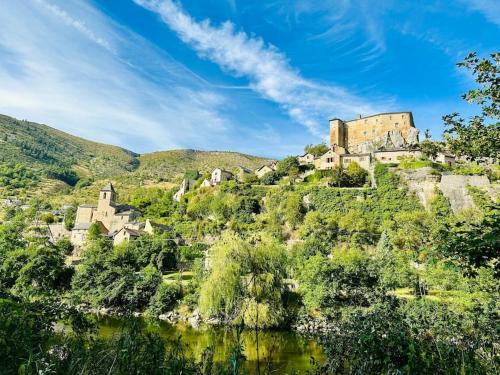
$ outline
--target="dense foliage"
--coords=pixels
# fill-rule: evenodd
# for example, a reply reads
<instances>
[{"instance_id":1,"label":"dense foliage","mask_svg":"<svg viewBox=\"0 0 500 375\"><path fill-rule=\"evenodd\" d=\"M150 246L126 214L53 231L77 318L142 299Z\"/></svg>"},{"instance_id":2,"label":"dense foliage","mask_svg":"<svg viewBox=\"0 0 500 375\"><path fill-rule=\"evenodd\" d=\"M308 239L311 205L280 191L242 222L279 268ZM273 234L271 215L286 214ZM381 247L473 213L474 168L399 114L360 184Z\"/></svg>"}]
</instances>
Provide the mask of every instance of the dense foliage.
<instances>
[{"instance_id":1,"label":"dense foliage","mask_svg":"<svg viewBox=\"0 0 500 375\"><path fill-rule=\"evenodd\" d=\"M500 147L497 142L500 137L500 110L499 106L500 100L500 53L493 53L490 58L478 58L476 53L471 53L458 66L470 70L479 87L471 90L462 96L467 102L479 105L481 113L474 116L467 121L456 113L444 116L443 120L449 128L446 132L446 144L454 154L467 156L473 160L486 157L497 159L500 157Z\"/></svg>"}]
</instances>

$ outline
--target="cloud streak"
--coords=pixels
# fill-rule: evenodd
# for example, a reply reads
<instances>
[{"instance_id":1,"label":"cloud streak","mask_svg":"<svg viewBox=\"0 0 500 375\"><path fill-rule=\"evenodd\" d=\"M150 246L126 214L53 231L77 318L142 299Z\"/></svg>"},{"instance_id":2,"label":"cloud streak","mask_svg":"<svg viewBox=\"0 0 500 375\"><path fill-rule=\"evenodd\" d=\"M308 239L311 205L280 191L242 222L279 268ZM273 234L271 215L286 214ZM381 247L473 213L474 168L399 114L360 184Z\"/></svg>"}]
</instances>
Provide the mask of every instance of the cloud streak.
<instances>
[{"instance_id":1,"label":"cloud streak","mask_svg":"<svg viewBox=\"0 0 500 375\"><path fill-rule=\"evenodd\" d=\"M303 78L299 71L291 66L285 55L275 47L264 42L261 38L250 36L243 31L238 31L231 22L225 22L218 26L212 25L209 20L198 22L192 17L176 2L169 0L132 0L137 4L158 14L161 18L178 37L197 52L199 56L216 64L222 69L237 77L244 77L249 80L249 86L262 97L279 105L295 121L305 126L314 135L324 138L325 121L332 116L351 116L357 113L370 113L376 111L373 107L341 87L334 85L326 85Z\"/></svg>"},{"instance_id":2,"label":"cloud streak","mask_svg":"<svg viewBox=\"0 0 500 375\"><path fill-rule=\"evenodd\" d=\"M77 135L99 141L116 144L141 152L171 148L215 148L231 149L231 145L249 153L252 145L242 148L235 135L237 129L224 113L226 107L231 105L231 98L141 37L117 24L84 1L72 0L57 3L46 0L32 0L23 2L12 1L5 3L0 15L0 113L46 123Z\"/></svg>"}]
</instances>

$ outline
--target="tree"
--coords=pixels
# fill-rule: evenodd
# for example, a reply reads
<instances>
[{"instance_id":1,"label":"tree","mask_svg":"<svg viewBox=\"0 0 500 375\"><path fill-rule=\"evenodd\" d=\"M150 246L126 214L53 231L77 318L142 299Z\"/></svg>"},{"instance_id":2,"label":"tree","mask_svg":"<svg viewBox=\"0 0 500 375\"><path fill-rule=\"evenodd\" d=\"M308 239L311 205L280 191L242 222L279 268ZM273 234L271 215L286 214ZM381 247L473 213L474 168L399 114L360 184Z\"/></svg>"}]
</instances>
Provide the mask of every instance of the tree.
<instances>
[{"instance_id":1,"label":"tree","mask_svg":"<svg viewBox=\"0 0 500 375\"><path fill-rule=\"evenodd\" d=\"M309 153L315 156L320 156L328 152L329 148L325 143L319 143L321 144L314 145L310 144L306 146L305 145L304 151L305 153Z\"/></svg>"},{"instance_id":2,"label":"tree","mask_svg":"<svg viewBox=\"0 0 500 375\"><path fill-rule=\"evenodd\" d=\"M473 116L468 122L457 113L453 113L443 117L445 125L449 127L445 132L446 144L450 151L458 155L468 157L473 160L485 157L490 157L496 159L500 158L500 121L500 75L500 53L491 54L491 59L485 58L479 59L476 53L470 53L458 66L471 71L479 87L471 90L461 97L471 103L475 103L480 106L481 114Z\"/></svg>"},{"instance_id":3,"label":"tree","mask_svg":"<svg viewBox=\"0 0 500 375\"><path fill-rule=\"evenodd\" d=\"M229 323L239 323L256 328L271 327L279 325L283 320L285 314L282 301L283 285L287 261L283 247L272 240L265 238L251 244L233 233L225 232L221 238L211 249L211 265L208 277L201 285L199 306L202 313L205 317L218 317Z\"/></svg>"},{"instance_id":4,"label":"tree","mask_svg":"<svg viewBox=\"0 0 500 375\"><path fill-rule=\"evenodd\" d=\"M277 169L276 169L280 174L285 175L292 177L296 177L300 172L299 168L299 164L296 157L292 156L288 156L282 160L277 163Z\"/></svg>"}]
</instances>

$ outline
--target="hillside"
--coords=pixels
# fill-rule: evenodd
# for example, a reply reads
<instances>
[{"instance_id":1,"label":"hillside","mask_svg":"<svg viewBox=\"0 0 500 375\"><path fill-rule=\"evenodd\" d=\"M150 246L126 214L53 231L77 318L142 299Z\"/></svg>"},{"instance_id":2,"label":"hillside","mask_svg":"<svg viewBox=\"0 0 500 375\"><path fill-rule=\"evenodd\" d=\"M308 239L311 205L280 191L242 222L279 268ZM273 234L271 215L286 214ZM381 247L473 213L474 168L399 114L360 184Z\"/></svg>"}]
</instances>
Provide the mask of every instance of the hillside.
<instances>
[{"instance_id":1,"label":"hillside","mask_svg":"<svg viewBox=\"0 0 500 375\"><path fill-rule=\"evenodd\" d=\"M140 164L138 169L132 175L142 180L158 179L169 180L182 175L188 170L197 170L201 173L206 173L217 167L233 170L238 166L243 166L251 169L255 169L270 161L269 159L262 158L235 152L209 151L185 150L171 150L144 154L139 157Z\"/></svg>"},{"instance_id":2,"label":"hillside","mask_svg":"<svg viewBox=\"0 0 500 375\"><path fill-rule=\"evenodd\" d=\"M34 164L39 167L55 166L66 168L72 168L81 176L91 176L104 177L115 176L135 169L138 165L137 154L119 147L93 142L68 134L45 125L22 120L22 121L0 114L0 161L15 163L26 163L32 166Z\"/></svg>"},{"instance_id":3,"label":"hillside","mask_svg":"<svg viewBox=\"0 0 500 375\"><path fill-rule=\"evenodd\" d=\"M11 196L24 191L28 197L39 194L68 194L68 185L74 185L80 180L86 180L85 185L97 188L106 180L111 179L125 187L152 185L165 187L167 182L178 182L184 173L189 170L197 170L204 174L217 167L233 170L240 165L252 169L256 168L267 162L268 159L233 152L181 150L162 151L141 155L116 146L94 142L68 134L45 125L0 115L0 196ZM11 164L17 164L16 168Z\"/></svg>"}]
</instances>

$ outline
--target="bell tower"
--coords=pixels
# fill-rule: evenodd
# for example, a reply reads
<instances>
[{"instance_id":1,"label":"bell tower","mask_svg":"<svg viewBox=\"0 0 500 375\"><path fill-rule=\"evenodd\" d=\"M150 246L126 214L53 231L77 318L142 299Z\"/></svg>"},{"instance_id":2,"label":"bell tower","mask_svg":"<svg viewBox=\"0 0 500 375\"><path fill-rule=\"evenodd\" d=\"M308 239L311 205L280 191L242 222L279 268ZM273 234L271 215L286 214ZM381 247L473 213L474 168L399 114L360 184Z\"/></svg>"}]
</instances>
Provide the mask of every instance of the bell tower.
<instances>
[{"instance_id":1,"label":"bell tower","mask_svg":"<svg viewBox=\"0 0 500 375\"><path fill-rule=\"evenodd\" d=\"M115 205L116 193L112 184L108 183L100 192L97 211L103 212L105 211L110 207L111 207Z\"/></svg>"}]
</instances>

